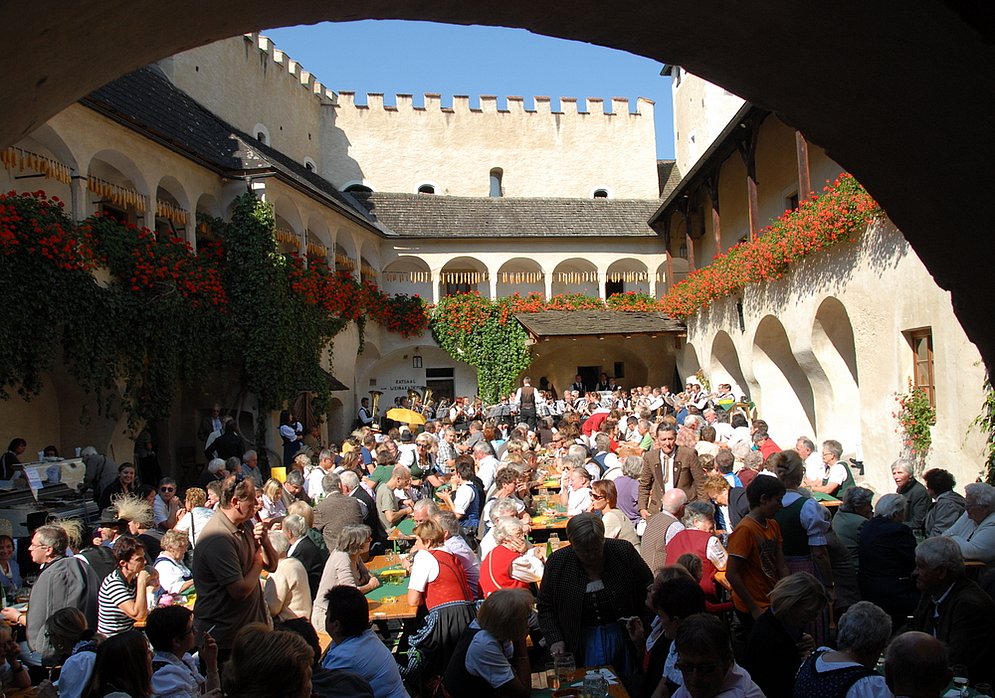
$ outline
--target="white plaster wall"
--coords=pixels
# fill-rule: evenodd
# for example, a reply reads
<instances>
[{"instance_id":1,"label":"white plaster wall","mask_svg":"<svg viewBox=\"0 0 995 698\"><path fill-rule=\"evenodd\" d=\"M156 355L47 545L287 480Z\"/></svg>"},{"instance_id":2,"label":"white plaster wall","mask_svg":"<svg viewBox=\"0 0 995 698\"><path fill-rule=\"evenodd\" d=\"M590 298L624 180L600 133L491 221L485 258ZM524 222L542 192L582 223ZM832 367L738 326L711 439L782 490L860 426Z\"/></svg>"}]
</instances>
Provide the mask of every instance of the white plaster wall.
<instances>
[{"instance_id":1,"label":"white plaster wall","mask_svg":"<svg viewBox=\"0 0 995 698\"><path fill-rule=\"evenodd\" d=\"M744 103L743 99L680 68L681 75L680 80L672 80L672 86L675 138L675 156L680 173L687 173Z\"/></svg>"},{"instance_id":2,"label":"white plaster wall","mask_svg":"<svg viewBox=\"0 0 995 698\"><path fill-rule=\"evenodd\" d=\"M425 109L414 108L410 97L398 96L396 108L384 108L382 95L368 95L368 106L356 106L352 93L339 93L336 105L322 112L323 171L337 187L353 181L363 181L378 191L413 192L419 183L431 180L440 186L436 193L459 196L489 196L489 174L494 167L503 169L502 186L506 197L568 197L589 198L596 187L608 187L616 198L658 198L653 102L639 98L636 113L630 114L628 100L613 100L611 115L604 114L600 100L588 100L589 113L578 112L577 101L562 100L563 113L551 113L548 99L536 98L536 111L524 111L523 102L508 98L509 111L498 111L496 98L481 97L482 109L471 109L469 99L456 97L452 110L441 109L439 97L426 97Z\"/></svg>"},{"instance_id":3,"label":"white plaster wall","mask_svg":"<svg viewBox=\"0 0 995 698\"><path fill-rule=\"evenodd\" d=\"M271 146L285 153L303 165L305 157L313 158L322 172L319 125L322 97L314 92L324 90L301 66L273 46L268 39L253 34L222 40L163 59L159 64L174 84L212 112L240 130L255 138L255 124L263 124L269 132Z\"/></svg>"},{"instance_id":4,"label":"white plaster wall","mask_svg":"<svg viewBox=\"0 0 995 698\"><path fill-rule=\"evenodd\" d=\"M953 472L960 483L974 481L982 464L983 437L968 427L982 406L984 369L977 348L968 340L952 311L949 294L939 289L899 231L888 220L876 222L856 245L845 246L805 259L778 282L750 285L742 295L746 330L740 332L734 298L723 299L693 316L688 323L689 346L681 361L682 374L690 371L696 356L713 382L730 372L713 357L712 350L717 333L726 331L734 343L749 395L757 402L761 416L770 423L772 437L784 448L792 447L796 438L804 433L817 440L839 439L847 454L864 454L867 482L878 492L894 491L888 466L900 455L901 445L894 417L896 392L904 392L912 372L911 348L902 332L915 328L931 326L934 340L937 421L927 467L943 467ZM849 371L838 352L828 345L814 321L821 305L829 297L838 299L845 308L853 328L858 386L848 383ZM792 355L803 374L769 380L771 371L754 347L759 325L771 315L784 326ZM807 381L814 397L816 420L813 431L801 431L812 426L797 412L798 397L789 387L789 380Z\"/></svg>"}]
</instances>

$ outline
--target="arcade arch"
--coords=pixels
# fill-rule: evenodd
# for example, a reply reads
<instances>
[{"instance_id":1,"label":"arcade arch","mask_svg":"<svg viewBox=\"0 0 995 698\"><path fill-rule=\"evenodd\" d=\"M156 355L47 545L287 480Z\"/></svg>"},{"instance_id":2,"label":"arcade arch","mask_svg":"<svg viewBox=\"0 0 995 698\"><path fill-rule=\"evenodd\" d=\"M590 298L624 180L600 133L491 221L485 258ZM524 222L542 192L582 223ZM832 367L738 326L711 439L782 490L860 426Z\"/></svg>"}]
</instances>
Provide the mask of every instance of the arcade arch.
<instances>
[{"instance_id":1,"label":"arcade arch","mask_svg":"<svg viewBox=\"0 0 995 698\"><path fill-rule=\"evenodd\" d=\"M545 295L545 288L546 276L540 264L534 260L523 258L513 258L502 264L497 273L496 288L498 297L506 297L517 293L523 297L533 293Z\"/></svg>"},{"instance_id":2,"label":"arcade arch","mask_svg":"<svg viewBox=\"0 0 995 698\"><path fill-rule=\"evenodd\" d=\"M591 262L582 258L572 258L561 261L555 268L552 274L551 291L553 295L568 294L582 294L592 296L601 296L598 268Z\"/></svg>"},{"instance_id":3,"label":"arcade arch","mask_svg":"<svg viewBox=\"0 0 995 698\"><path fill-rule=\"evenodd\" d=\"M489 274L486 265L476 258L465 256L460 256L447 261L440 273L440 297L475 291L479 292L481 296L490 297Z\"/></svg>"},{"instance_id":4,"label":"arcade arch","mask_svg":"<svg viewBox=\"0 0 995 698\"><path fill-rule=\"evenodd\" d=\"M753 341L753 371L758 384L763 386L762 391L758 388L757 402L762 417L766 415L769 423L776 434L772 434L777 442L792 443L800 435L813 435L818 433L814 393L808 378L793 354L787 334L781 322L772 315L767 315L758 324Z\"/></svg>"},{"instance_id":5,"label":"arcade arch","mask_svg":"<svg viewBox=\"0 0 995 698\"><path fill-rule=\"evenodd\" d=\"M649 294L649 274L646 266L642 261L631 258L626 258L614 261L607 269L605 280L606 287L605 296L609 297L615 293L625 293L632 292L644 294Z\"/></svg>"}]
</instances>

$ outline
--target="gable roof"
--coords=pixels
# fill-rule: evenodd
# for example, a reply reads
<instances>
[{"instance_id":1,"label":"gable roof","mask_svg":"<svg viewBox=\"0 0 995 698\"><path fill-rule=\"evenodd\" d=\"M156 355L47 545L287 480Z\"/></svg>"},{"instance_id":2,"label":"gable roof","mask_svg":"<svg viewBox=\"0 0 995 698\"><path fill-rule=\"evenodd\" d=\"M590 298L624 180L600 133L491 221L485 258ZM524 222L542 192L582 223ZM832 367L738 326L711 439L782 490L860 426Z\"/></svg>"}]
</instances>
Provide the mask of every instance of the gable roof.
<instances>
[{"instance_id":1,"label":"gable roof","mask_svg":"<svg viewBox=\"0 0 995 698\"><path fill-rule=\"evenodd\" d=\"M364 204L372 217L402 237L435 238L595 237L652 237L656 235L646 222L659 205L659 200L536 198L487 198L375 192L353 194L354 198Z\"/></svg>"},{"instance_id":2,"label":"gable roof","mask_svg":"<svg viewBox=\"0 0 995 698\"><path fill-rule=\"evenodd\" d=\"M533 337L651 334L677 333L682 334L687 331L685 324L661 312L656 312L601 310L556 310L516 314L515 317Z\"/></svg>"},{"instance_id":3,"label":"gable roof","mask_svg":"<svg viewBox=\"0 0 995 698\"><path fill-rule=\"evenodd\" d=\"M344 214L381 233L390 233L375 226L364 208L349 195L339 191L331 183L279 151L261 143L222 120L174 85L153 64L118 78L81 99L82 104L220 173L232 175L275 172L289 183L324 201Z\"/></svg>"}]
</instances>

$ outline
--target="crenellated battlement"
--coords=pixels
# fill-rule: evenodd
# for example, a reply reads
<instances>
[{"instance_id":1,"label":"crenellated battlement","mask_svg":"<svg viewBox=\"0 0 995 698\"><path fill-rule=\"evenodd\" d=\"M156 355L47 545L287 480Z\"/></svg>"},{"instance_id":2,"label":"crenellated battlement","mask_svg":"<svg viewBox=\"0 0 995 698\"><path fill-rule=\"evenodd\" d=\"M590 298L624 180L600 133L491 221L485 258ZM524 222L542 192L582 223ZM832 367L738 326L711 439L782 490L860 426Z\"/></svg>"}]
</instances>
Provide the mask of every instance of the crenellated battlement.
<instances>
[{"instance_id":1,"label":"crenellated battlement","mask_svg":"<svg viewBox=\"0 0 995 698\"><path fill-rule=\"evenodd\" d=\"M652 117L655 101L639 96L633 106L628 98L614 97L607 101L600 97L577 98L573 97L559 97L559 110L553 111L551 96L532 96L530 109L524 96L511 96L504 98L504 108L499 108L499 97L494 95L480 95L474 100L468 95L452 95L451 106L443 106L442 94L424 92L422 104L416 104L413 94L401 93L394 95L395 105L386 104L384 93L367 93L365 103L356 100L357 94L352 91L333 91L320 82L313 73L304 69L302 64L285 53L267 36L254 32L243 35L245 42L269 58L272 65L280 67L305 90L325 104L331 104L337 109L350 109L390 113L420 112L455 113L558 115L575 115L591 117L605 116Z\"/></svg>"},{"instance_id":2,"label":"crenellated battlement","mask_svg":"<svg viewBox=\"0 0 995 698\"><path fill-rule=\"evenodd\" d=\"M283 67L289 76L299 83L303 89L313 95L324 103L329 104L335 101L336 95L317 79L313 73L304 69L301 63L293 59L283 51L277 48L272 39L255 32L244 35L244 39L249 45L254 46L260 53L269 57L273 65Z\"/></svg>"},{"instance_id":3,"label":"crenellated battlement","mask_svg":"<svg viewBox=\"0 0 995 698\"><path fill-rule=\"evenodd\" d=\"M591 97L581 100L574 97L559 97L560 110L552 110L552 98L548 96L536 96L532 98L532 107L527 107L526 98L519 96L506 96L504 108L499 108L499 97L492 95L480 95L475 106L470 95L452 95L451 106L443 106L442 94L436 93L424 93L422 105L416 105L413 94L403 93L395 94L395 105L386 105L384 93L366 93L365 104L358 100L356 91L343 91L334 92L333 104L336 109L367 110L373 112L418 112L506 114L575 115L595 117L627 116L631 117L652 116L655 103L652 99L640 97L635 101L635 111L631 110L630 99L623 97L612 97L607 103L603 98Z\"/></svg>"}]
</instances>

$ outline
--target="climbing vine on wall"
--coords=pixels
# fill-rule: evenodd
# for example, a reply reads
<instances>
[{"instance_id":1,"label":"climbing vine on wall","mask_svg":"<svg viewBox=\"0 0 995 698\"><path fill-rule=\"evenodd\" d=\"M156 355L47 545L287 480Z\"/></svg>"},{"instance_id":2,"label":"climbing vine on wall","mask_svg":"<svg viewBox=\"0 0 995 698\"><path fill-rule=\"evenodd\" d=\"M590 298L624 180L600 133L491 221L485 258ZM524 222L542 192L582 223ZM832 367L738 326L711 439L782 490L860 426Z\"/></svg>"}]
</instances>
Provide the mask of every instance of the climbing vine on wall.
<instances>
[{"instance_id":1,"label":"climbing vine on wall","mask_svg":"<svg viewBox=\"0 0 995 698\"><path fill-rule=\"evenodd\" d=\"M984 382L985 400L980 413L973 422L972 426L980 430L984 435L986 440L985 449L985 462L983 474L984 481L995 485L995 394L990 377L987 374Z\"/></svg>"},{"instance_id":2,"label":"climbing vine on wall","mask_svg":"<svg viewBox=\"0 0 995 698\"><path fill-rule=\"evenodd\" d=\"M0 318L8 337L0 346L0 398L8 398L13 390L26 399L41 392L44 375L61 362L82 387L93 394L102 412L126 411L131 427L169 415L178 384L194 382L221 368L239 368L246 386L257 394L264 408L277 408L305 389L316 391L316 407L321 410L327 395L321 361L334 336L352 320L376 319L389 330L405 335L421 333L427 326L428 316L421 299L383 294L374 284L360 284L347 274L329 271L322 262L278 253L273 237L274 221L271 207L248 193L236 200L231 221L204 221L213 229L215 242L205 243L196 255L183 238L120 223L109 216L96 215L76 226L65 213L61 202L40 192L19 195L12 192L0 197Z\"/></svg>"}]
</instances>

